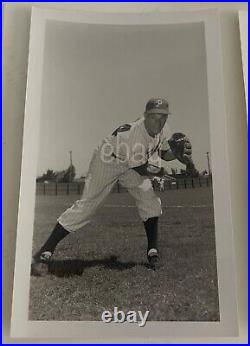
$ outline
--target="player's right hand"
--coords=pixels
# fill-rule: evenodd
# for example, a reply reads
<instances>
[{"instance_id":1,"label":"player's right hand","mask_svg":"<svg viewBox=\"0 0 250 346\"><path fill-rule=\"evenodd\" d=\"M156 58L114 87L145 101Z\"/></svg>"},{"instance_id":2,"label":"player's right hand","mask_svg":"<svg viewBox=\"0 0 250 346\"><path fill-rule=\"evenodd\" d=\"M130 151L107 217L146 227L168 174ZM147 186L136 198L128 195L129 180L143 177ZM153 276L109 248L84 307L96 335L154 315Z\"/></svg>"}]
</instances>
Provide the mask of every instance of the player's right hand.
<instances>
[{"instance_id":1,"label":"player's right hand","mask_svg":"<svg viewBox=\"0 0 250 346\"><path fill-rule=\"evenodd\" d=\"M147 166L147 170L149 174L150 175L159 177L163 177L166 173L165 169L163 167L159 167L149 164Z\"/></svg>"}]
</instances>

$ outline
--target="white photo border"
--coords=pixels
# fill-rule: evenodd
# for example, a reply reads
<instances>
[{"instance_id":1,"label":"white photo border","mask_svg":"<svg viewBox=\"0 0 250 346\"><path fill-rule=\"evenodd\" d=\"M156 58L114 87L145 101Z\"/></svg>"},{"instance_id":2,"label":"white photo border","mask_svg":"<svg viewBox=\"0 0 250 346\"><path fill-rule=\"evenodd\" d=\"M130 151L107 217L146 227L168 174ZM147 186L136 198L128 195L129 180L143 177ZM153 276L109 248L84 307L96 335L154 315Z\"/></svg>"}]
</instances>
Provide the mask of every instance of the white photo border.
<instances>
[{"instance_id":1,"label":"white photo border","mask_svg":"<svg viewBox=\"0 0 250 346\"><path fill-rule=\"evenodd\" d=\"M224 98L224 89L220 29L220 14L214 11L164 13L116 14L52 10L32 8L27 85L24 128L20 192L17 235L15 271L12 309L11 332L11 337L38 337L83 338L87 339L96 338L118 338L127 337L136 338L184 337L195 336L199 337L238 336L237 308L235 286L235 271L231 212L229 166L227 146L228 140L226 131L227 123ZM35 201L35 183L39 146L39 133L44 47L46 22L49 20L79 23L124 25L162 25L204 22L206 43L210 133L212 159L215 227L220 313L220 322L148 322L144 328L129 324L105 324L100 321L28 321L29 303L30 271Z\"/></svg>"}]
</instances>

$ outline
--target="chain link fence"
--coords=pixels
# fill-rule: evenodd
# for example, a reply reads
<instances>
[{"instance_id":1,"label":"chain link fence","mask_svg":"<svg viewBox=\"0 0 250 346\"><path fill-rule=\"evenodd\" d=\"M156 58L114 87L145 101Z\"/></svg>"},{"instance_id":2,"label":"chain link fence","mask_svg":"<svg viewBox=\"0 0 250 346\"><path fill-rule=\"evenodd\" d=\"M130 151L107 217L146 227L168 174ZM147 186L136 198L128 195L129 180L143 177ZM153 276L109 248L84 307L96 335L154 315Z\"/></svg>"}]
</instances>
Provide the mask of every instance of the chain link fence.
<instances>
[{"instance_id":1,"label":"chain link fence","mask_svg":"<svg viewBox=\"0 0 250 346\"><path fill-rule=\"evenodd\" d=\"M47 182L45 183L36 183L36 195L70 195L74 194L77 195L81 195L83 191L84 187L84 182L78 183L80 182L64 183ZM155 190L162 191L171 190L186 189L190 189L208 187L212 186L212 176L204 176L206 177L188 178L181 178L174 181L166 181L162 187L154 182L152 183ZM128 191L118 182L117 182L111 191L114 193L123 193Z\"/></svg>"}]
</instances>

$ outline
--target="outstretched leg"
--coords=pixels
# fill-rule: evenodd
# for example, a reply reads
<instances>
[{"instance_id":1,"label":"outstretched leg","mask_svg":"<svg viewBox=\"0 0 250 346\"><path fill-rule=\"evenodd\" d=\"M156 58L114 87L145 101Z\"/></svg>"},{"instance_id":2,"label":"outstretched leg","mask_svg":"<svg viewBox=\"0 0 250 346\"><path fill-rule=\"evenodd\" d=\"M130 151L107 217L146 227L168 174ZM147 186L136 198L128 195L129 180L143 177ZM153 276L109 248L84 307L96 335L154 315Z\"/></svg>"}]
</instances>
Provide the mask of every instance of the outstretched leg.
<instances>
[{"instance_id":1,"label":"outstretched leg","mask_svg":"<svg viewBox=\"0 0 250 346\"><path fill-rule=\"evenodd\" d=\"M33 275L42 275L45 273L52 256L58 243L69 234L83 228L89 222L91 217L109 193L117 180L117 175L121 173L121 172L117 170L115 164L103 162L97 152L91 162L88 175L86 179L85 186L81 200L77 201L58 218L58 221L51 234L39 251L33 256L32 271Z\"/></svg>"}]
</instances>

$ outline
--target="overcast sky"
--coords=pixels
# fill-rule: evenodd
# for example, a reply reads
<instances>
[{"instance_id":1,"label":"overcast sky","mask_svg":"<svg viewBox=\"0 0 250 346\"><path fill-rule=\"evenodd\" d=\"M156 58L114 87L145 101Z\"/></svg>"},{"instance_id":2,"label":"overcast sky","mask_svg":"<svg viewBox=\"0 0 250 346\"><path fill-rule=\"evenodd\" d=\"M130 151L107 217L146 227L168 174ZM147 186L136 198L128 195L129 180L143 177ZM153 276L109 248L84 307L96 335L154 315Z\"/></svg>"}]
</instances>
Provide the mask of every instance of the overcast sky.
<instances>
[{"instance_id":1,"label":"overcast sky","mask_svg":"<svg viewBox=\"0 0 250 346\"><path fill-rule=\"evenodd\" d=\"M184 132L190 137L193 147L193 158L200 171L207 168L206 152L210 150L205 45L203 24L192 24L153 26L121 26L65 23L64 22L48 22L46 30L40 134L40 147L37 174L41 174L48 169L61 170L69 167L69 150L73 151L73 162L78 176L84 175L87 171L92 151L103 138L111 133L117 126L134 120L143 115L145 104L149 98L161 96L168 100L172 114L169 118L169 125L172 132ZM181 166L174 161L171 165L167 164L165 167Z\"/></svg>"}]
</instances>

